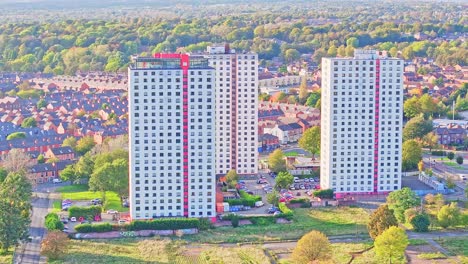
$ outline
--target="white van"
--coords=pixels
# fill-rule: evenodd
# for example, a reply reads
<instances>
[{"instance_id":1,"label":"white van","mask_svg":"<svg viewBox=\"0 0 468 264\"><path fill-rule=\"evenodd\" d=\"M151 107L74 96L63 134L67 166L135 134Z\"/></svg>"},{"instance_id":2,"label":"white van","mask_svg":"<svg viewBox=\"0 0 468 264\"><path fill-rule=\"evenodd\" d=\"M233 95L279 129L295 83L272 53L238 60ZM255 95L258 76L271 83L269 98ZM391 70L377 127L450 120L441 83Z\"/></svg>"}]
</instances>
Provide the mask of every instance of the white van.
<instances>
[{"instance_id":1,"label":"white van","mask_svg":"<svg viewBox=\"0 0 468 264\"><path fill-rule=\"evenodd\" d=\"M296 183L300 182L300 179L298 177L294 177L294 183Z\"/></svg>"},{"instance_id":2,"label":"white van","mask_svg":"<svg viewBox=\"0 0 468 264\"><path fill-rule=\"evenodd\" d=\"M56 178L54 179L53 180L54 185L56 183L62 183L62 180L58 178Z\"/></svg>"}]
</instances>

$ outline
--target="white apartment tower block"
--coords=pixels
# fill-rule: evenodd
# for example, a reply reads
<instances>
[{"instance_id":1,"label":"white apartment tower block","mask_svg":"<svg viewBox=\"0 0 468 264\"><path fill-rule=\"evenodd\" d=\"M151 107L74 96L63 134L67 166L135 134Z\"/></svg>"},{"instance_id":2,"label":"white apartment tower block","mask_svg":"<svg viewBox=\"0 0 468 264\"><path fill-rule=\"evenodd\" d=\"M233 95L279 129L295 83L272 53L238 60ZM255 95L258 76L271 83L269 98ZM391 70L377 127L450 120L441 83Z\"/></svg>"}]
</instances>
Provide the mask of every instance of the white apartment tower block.
<instances>
[{"instance_id":1,"label":"white apartment tower block","mask_svg":"<svg viewBox=\"0 0 468 264\"><path fill-rule=\"evenodd\" d=\"M129 82L129 121L130 191L129 195L130 205L130 215L132 219L149 219L161 217L215 217L215 84L215 70L208 65L208 60L200 56L190 56L186 54L156 54L152 57L136 57L128 70Z\"/></svg>"},{"instance_id":2,"label":"white apartment tower block","mask_svg":"<svg viewBox=\"0 0 468 264\"><path fill-rule=\"evenodd\" d=\"M356 50L353 58L322 58L321 136L321 189L334 189L338 198L350 194L368 194L387 193L401 188L402 162L403 92L403 61L399 59L386 57L373 50Z\"/></svg>"},{"instance_id":3,"label":"white apartment tower block","mask_svg":"<svg viewBox=\"0 0 468 264\"><path fill-rule=\"evenodd\" d=\"M225 175L229 170L235 169L239 175L251 176L258 174L258 59L258 55L254 53L237 53L227 45L207 47L207 56L210 66L216 69L215 93L216 101L216 175Z\"/></svg>"}]
</instances>

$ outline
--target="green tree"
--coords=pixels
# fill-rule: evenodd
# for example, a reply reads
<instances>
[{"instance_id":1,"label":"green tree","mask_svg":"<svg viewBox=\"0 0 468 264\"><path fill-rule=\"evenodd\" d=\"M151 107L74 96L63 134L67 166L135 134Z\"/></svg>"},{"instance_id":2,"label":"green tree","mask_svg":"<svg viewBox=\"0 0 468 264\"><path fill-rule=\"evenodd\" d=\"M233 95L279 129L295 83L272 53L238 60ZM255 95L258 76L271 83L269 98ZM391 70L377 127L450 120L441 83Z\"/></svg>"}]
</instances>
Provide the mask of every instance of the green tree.
<instances>
[{"instance_id":1,"label":"green tree","mask_svg":"<svg viewBox=\"0 0 468 264\"><path fill-rule=\"evenodd\" d=\"M268 158L268 165L270 170L277 173L286 170L286 162L284 158L284 155L281 149L277 149L271 153Z\"/></svg>"},{"instance_id":2,"label":"green tree","mask_svg":"<svg viewBox=\"0 0 468 264\"><path fill-rule=\"evenodd\" d=\"M5 168L1 167L0 168L0 184L5 180L8 174L8 172Z\"/></svg>"},{"instance_id":3,"label":"green tree","mask_svg":"<svg viewBox=\"0 0 468 264\"><path fill-rule=\"evenodd\" d=\"M68 137L64 139L62 143L62 147L64 147L68 146L72 148L74 150L76 150L77 144L77 139L74 137Z\"/></svg>"},{"instance_id":4,"label":"green tree","mask_svg":"<svg viewBox=\"0 0 468 264\"><path fill-rule=\"evenodd\" d=\"M300 147L309 152L312 154L312 159L314 159L315 155L319 153L320 149L321 141L321 132L320 127L316 126L315 126L306 130L300 138L298 143Z\"/></svg>"},{"instance_id":5,"label":"green tree","mask_svg":"<svg viewBox=\"0 0 468 264\"><path fill-rule=\"evenodd\" d=\"M238 182L238 175L236 171L236 170L233 169L228 172L225 177L226 178L226 182L229 188L235 188Z\"/></svg>"},{"instance_id":6,"label":"green tree","mask_svg":"<svg viewBox=\"0 0 468 264\"><path fill-rule=\"evenodd\" d=\"M356 37L352 37L346 40L346 45L355 48L359 47L359 41Z\"/></svg>"},{"instance_id":7,"label":"green tree","mask_svg":"<svg viewBox=\"0 0 468 264\"><path fill-rule=\"evenodd\" d=\"M438 139L439 139L436 133L432 132L430 132L424 136L422 140L423 144L423 146L429 148L430 152L432 152L432 149L437 149L438 145Z\"/></svg>"},{"instance_id":8,"label":"green tree","mask_svg":"<svg viewBox=\"0 0 468 264\"><path fill-rule=\"evenodd\" d=\"M43 99L41 99L37 102L36 107L39 109L41 109L46 107L47 106L47 102Z\"/></svg>"},{"instance_id":9,"label":"green tree","mask_svg":"<svg viewBox=\"0 0 468 264\"><path fill-rule=\"evenodd\" d=\"M394 214L393 210L389 209L388 204L383 204L375 211L371 215L367 226L369 234L372 239L375 239L386 230L391 226L398 226L398 222Z\"/></svg>"},{"instance_id":10,"label":"green tree","mask_svg":"<svg viewBox=\"0 0 468 264\"><path fill-rule=\"evenodd\" d=\"M78 178L75 169L75 165L74 164L68 165L60 172L60 178L64 181L70 181L72 185L77 179Z\"/></svg>"},{"instance_id":11,"label":"green tree","mask_svg":"<svg viewBox=\"0 0 468 264\"><path fill-rule=\"evenodd\" d=\"M404 253L409 243L408 238L404 230L395 226L389 228L376 238L374 244L376 255L380 258L386 263L392 263L393 260L400 259L404 259Z\"/></svg>"},{"instance_id":12,"label":"green tree","mask_svg":"<svg viewBox=\"0 0 468 264\"><path fill-rule=\"evenodd\" d=\"M427 116L432 116L437 110L437 105L432 97L428 94L424 94L419 98L419 102L421 109L422 113L423 113Z\"/></svg>"},{"instance_id":13,"label":"green tree","mask_svg":"<svg viewBox=\"0 0 468 264\"><path fill-rule=\"evenodd\" d=\"M450 160L454 160L453 159L455 156L456 155L452 152L448 152L447 154L447 158Z\"/></svg>"},{"instance_id":14,"label":"green tree","mask_svg":"<svg viewBox=\"0 0 468 264\"><path fill-rule=\"evenodd\" d=\"M12 246L18 245L19 241L27 237L30 221L30 214L32 207L30 202L32 191L32 186L24 174L25 173L9 173L5 180L0 185L0 252L6 252Z\"/></svg>"},{"instance_id":15,"label":"green tree","mask_svg":"<svg viewBox=\"0 0 468 264\"><path fill-rule=\"evenodd\" d=\"M285 52L284 57L288 62L292 62L298 60L300 57L300 52L295 49L287 49Z\"/></svg>"},{"instance_id":16,"label":"green tree","mask_svg":"<svg viewBox=\"0 0 468 264\"><path fill-rule=\"evenodd\" d=\"M421 105L418 98L415 96L412 97L404 102L404 112L406 117L408 118L412 118L419 115L421 113L422 113Z\"/></svg>"},{"instance_id":17,"label":"green tree","mask_svg":"<svg viewBox=\"0 0 468 264\"><path fill-rule=\"evenodd\" d=\"M14 132L9 135L8 135L6 139L9 140L17 139L21 139L26 138L26 134L23 132Z\"/></svg>"},{"instance_id":18,"label":"green tree","mask_svg":"<svg viewBox=\"0 0 468 264\"><path fill-rule=\"evenodd\" d=\"M93 173L94 165L95 164L93 158L90 154L91 153L87 153L83 156L81 156L75 166L76 179L89 179L92 173Z\"/></svg>"},{"instance_id":19,"label":"green tree","mask_svg":"<svg viewBox=\"0 0 468 264\"><path fill-rule=\"evenodd\" d=\"M332 249L331 244L326 236L322 233L318 231L313 230L302 237L298 242L292 253L292 258L294 263L302 264L305 263L315 263L321 261L326 261L330 259L332 255Z\"/></svg>"},{"instance_id":20,"label":"green tree","mask_svg":"<svg viewBox=\"0 0 468 264\"><path fill-rule=\"evenodd\" d=\"M444 81L442 77L440 77L438 78L434 80L433 80L432 84L438 86L442 86L444 85Z\"/></svg>"},{"instance_id":21,"label":"green tree","mask_svg":"<svg viewBox=\"0 0 468 264\"><path fill-rule=\"evenodd\" d=\"M463 165L463 161L464 161L462 156L457 156L456 159L457 164L461 165L462 163Z\"/></svg>"},{"instance_id":22,"label":"green tree","mask_svg":"<svg viewBox=\"0 0 468 264\"><path fill-rule=\"evenodd\" d=\"M429 230L430 220L428 215L424 213L420 213L422 214L418 214L410 219L410 223L412 226L414 231L419 232L428 232Z\"/></svg>"},{"instance_id":23,"label":"green tree","mask_svg":"<svg viewBox=\"0 0 468 264\"><path fill-rule=\"evenodd\" d=\"M281 172L280 171L275 179L275 187L278 189L286 189L292 184L294 179L293 175L288 172L284 171Z\"/></svg>"},{"instance_id":24,"label":"green tree","mask_svg":"<svg viewBox=\"0 0 468 264\"><path fill-rule=\"evenodd\" d=\"M85 154L92 149L95 145L95 143L93 137L89 136L84 136L86 137L83 137L79 140L78 141L76 147L76 152L80 154L80 155L84 155Z\"/></svg>"},{"instance_id":25,"label":"green tree","mask_svg":"<svg viewBox=\"0 0 468 264\"><path fill-rule=\"evenodd\" d=\"M413 139L422 139L422 138L433 130L433 125L432 120L425 120L423 116L416 116L408 121L403 130L403 141L405 141Z\"/></svg>"},{"instance_id":26,"label":"green tree","mask_svg":"<svg viewBox=\"0 0 468 264\"><path fill-rule=\"evenodd\" d=\"M45 163L45 158L43 154L39 154L37 158L37 162L40 164Z\"/></svg>"},{"instance_id":27,"label":"green tree","mask_svg":"<svg viewBox=\"0 0 468 264\"><path fill-rule=\"evenodd\" d=\"M128 160L124 159L117 159L111 162L109 162L97 168L92 174L89 183L90 190L95 191L102 191L100 192L111 191L115 192L121 197L127 197L129 192L128 181Z\"/></svg>"},{"instance_id":28,"label":"green tree","mask_svg":"<svg viewBox=\"0 0 468 264\"><path fill-rule=\"evenodd\" d=\"M404 141L402 148L402 165L403 171L408 171L417 168L417 165L422 158L422 150L419 144L414 140L409 140L405 142Z\"/></svg>"},{"instance_id":29,"label":"green tree","mask_svg":"<svg viewBox=\"0 0 468 264\"><path fill-rule=\"evenodd\" d=\"M29 117L24 119L21 125L21 127L25 128L29 128L36 127L37 125L37 123L35 119L33 118L35 117Z\"/></svg>"},{"instance_id":30,"label":"green tree","mask_svg":"<svg viewBox=\"0 0 468 264\"><path fill-rule=\"evenodd\" d=\"M460 210L455 202L452 202L451 204L445 205L441 208L437 214L437 218L438 222L439 225L444 228L451 227L458 225L460 223L460 219L461 215Z\"/></svg>"},{"instance_id":31,"label":"green tree","mask_svg":"<svg viewBox=\"0 0 468 264\"><path fill-rule=\"evenodd\" d=\"M305 105L312 107L315 107L317 103L321 96L320 92L311 92L306 101Z\"/></svg>"},{"instance_id":32,"label":"green tree","mask_svg":"<svg viewBox=\"0 0 468 264\"><path fill-rule=\"evenodd\" d=\"M64 225L60 220L59 216L55 213L50 213L45 216L45 226L49 231L56 230L60 230L60 231L64 229Z\"/></svg>"},{"instance_id":33,"label":"green tree","mask_svg":"<svg viewBox=\"0 0 468 264\"><path fill-rule=\"evenodd\" d=\"M301 82L299 89L299 95L298 93L299 98L299 102L302 104L304 104L308 98L309 92L308 93L307 82L307 76L303 76Z\"/></svg>"},{"instance_id":34,"label":"green tree","mask_svg":"<svg viewBox=\"0 0 468 264\"><path fill-rule=\"evenodd\" d=\"M52 157L48 159L47 159L46 163L56 163L60 161L60 159L56 157Z\"/></svg>"},{"instance_id":35,"label":"green tree","mask_svg":"<svg viewBox=\"0 0 468 264\"><path fill-rule=\"evenodd\" d=\"M280 197L279 193L275 190L273 190L273 192L267 194L266 197L267 202L275 206L278 206Z\"/></svg>"},{"instance_id":36,"label":"green tree","mask_svg":"<svg viewBox=\"0 0 468 264\"><path fill-rule=\"evenodd\" d=\"M407 209L414 207L420 204L420 200L416 194L412 190L407 187L405 187L400 190L394 191L389 194L387 198L387 202L390 209L394 211L395 216L400 223L405 223L405 216L404 214Z\"/></svg>"}]
</instances>

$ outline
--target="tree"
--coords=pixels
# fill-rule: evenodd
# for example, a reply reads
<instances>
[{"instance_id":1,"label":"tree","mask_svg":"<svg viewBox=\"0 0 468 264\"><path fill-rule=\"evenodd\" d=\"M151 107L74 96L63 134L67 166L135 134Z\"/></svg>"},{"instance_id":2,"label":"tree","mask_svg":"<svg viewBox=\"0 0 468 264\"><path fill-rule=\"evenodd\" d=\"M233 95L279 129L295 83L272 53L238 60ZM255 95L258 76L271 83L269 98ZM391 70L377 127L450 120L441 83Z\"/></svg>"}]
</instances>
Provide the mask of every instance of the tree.
<instances>
[{"instance_id":1,"label":"tree","mask_svg":"<svg viewBox=\"0 0 468 264\"><path fill-rule=\"evenodd\" d=\"M409 120L405 126L403 130L403 141L405 141L413 139L421 139L426 135L432 131L433 127L432 120L425 120L423 116L421 115L420 115Z\"/></svg>"},{"instance_id":2,"label":"tree","mask_svg":"<svg viewBox=\"0 0 468 264\"><path fill-rule=\"evenodd\" d=\"M24 119L21 125L21 127L25 128L29 128L36 127L37 125L37 123L35 119L33 118L35 117L29 117Z\"/></svg>"},{"instance_id":3,"label":"tree","mask_svg":"<svg viewBox=\"0 0 468 264\"><path fill-rule=\"evenodd\" d=\"M354 47L352 48L357 48L359 45L359 41L356 37L352 37L346 40L346 45L349 46Z\"/></svg>"},{"instance_id":4,"label":"tree","mask_svg":"<svg viewBox=\"0 0 468 264\"><path fill-rule=\"evenodd\" d=\"M47 234L46 238L42 241L41 246L41 255L45 256L50 260L54 260L59 259L66 255L69 245L69 239L66 234L60 231L52 231Z\"/></svg>"},{"instance_id":5,"label":"tree","mask_svg":"<svg viewBox=\"0 0 468 264\"><path fill-rule=\"evenodd\" d=\"M284 171L281 172L280 171L275 179L275 187L278 189L286 189L292 184L294 179L293 175L288 172Z\"/></svg>"},{"instance_id":6,"label":"tree","mask_svg":"<svg viewBox=\"0 0 468 264\"><path fill-rule=\"evenodd\" d=\"M89 183L90 190L95 191L102 191L100 192L111 191L115 192L122 198L128 196L129 189L128 184L128 160L122 159L117 159L113 161L105 163L105 164L97 168L92 174Z\"/></svg>"},{"instance_id":7,"label":"tree","mask_svg":"<svg viewBox=\"0 0 468 264\"><path fill-rule=\"evenodd\" d=\"M88 179L91 175L93 173L94 165L95 164L93 158L90 154L91 153L86 153L85 155L81 156L77 163L76 162L75 169L76 179Z\"/></svg>"},{"instance_id":8,"label":"tree","mask_svg":"<svg viewBox=\"0 0 468 264\"><path fill-rule=\"evenodd\" d=\"M463 157L461 156L457 156L456 159L457 164L461 165L462 163L463 165Z\"/></svg>"},{"instance_id":9,"label":"tree","mask_svg":"<svg viewBox=\"0 0 468 264\"><path fill-rule=\"evenodd\" d=\"M402 163L403 171L407 171L416 168L418 163L422 158L422 150L419 144L414 140L409 140L405 142L404 141L402 148Z\"/></svg>"},{"instance_id":10,"label":"tree","mask_svg":"<svg viewBox=\"0 0 468 264\"><path fill-rule=\"evenodd\" d=\"M300 57L300 52L295 49L290 49L286 50L284 55L285 59L289 62L292 62L298 60Z\"/></svg>"},{"instance_id":11,"label":"tree","mask_svg":"<svg viewBox=\"0 0 468 264\"><path fill-rule=\"evenodd\" d=\"M430 223L430 220L428 215L424 213L420 213L410 219L410 223L412 226L414 231L419 232L428 232Z\"/></svg>"},{"instance_id":12,"label":"tree","mask_svg":"<svg viewBox=\"0 0 468 264\"><path fill-rule=\"evenodd\" d=\"M41 99L37 102L36 107L39 109L41 109L47 106L47 102L43 99Z\"/></svg>"},{"instance_id":13,"label":"tree","mask_svg":"<svg viewBox=\"0 0 468 264\"><path fill-rule=\"evenodd\" d=\"M20 149L12 149L12 150L7 153L9 154L4 155L3 160L3 166L8 172L12 172L27 171L31 164L31 160L30 156Z\"/></svg>"},{"instance_id":14,"label":"tree","mask_svg":"<svg viewBox=\"0 0 468 264\"><path fill-rule=\"evenodd\" d=\"M31 184L23 173L18 173L9 173L5 180L0 185L0 252L6 252L12 246L16 246L20 240L27 238L30 222L30 214L32 207L30 201L32 192L32 188Z\"/></svg>"},{"instance_id":15,"label":"tree","mask_svg":"<svg viewBox=\"0 0 468 264\"><path fill-rule=\"evenodd\" d=\"M420 160L418 163L418 171L421 172L424 170L424 164L423 160Z\"/></svg>"},{"instance_id":16,"label":"tree","mask_svg":"<svg viewBox=\"0 0 468 264\"><path fill-rule=\"evenodd\" d=\"M56 157L52 157L50 158L45 162L48 163L56 163L60 161L60 159Z\"/></svg>"},{"instance_id":17,"label":"tree","mask_svg":"<svg viewBox=\"0 0 468 264\"><path fill-rule=\"evenodd\" d=\"M420 103L417 97L415 96L412 97L404 102L404 112L406 117L408 118L412 118L417 116L422 112Z\"/></svg>"},{"instance_id":18,"label":"tree","mask_svg":"<svg viewBox=\"0 0 468 264\"><path fill-rule=\"evenodd\" d=\"M76 147L76 152L80 154L80 155L84 155L85 154L92 149L95 145L95 143L93 137L89 136L84 136L86 137L83 137L79 140L78 141Z\"/></svg>"},{"instance_id":19,"label":"tree","mask_svg":"<svg viewBox=\"0 0 468 264\"><path fill-rule=\"evenodd\" d=\"M391 226L398 226L398 222L394 214L393 210L389 209L388 204L383 204L371 215L367 226L369 234L372 239L375 239L387 229Z\"/></svg>"},{"instance_id":20,"label":"tree","mask_svg":"<svg viewBox=\"0 0 468 264\"><path fill-rule=\"evenodd\" d=\"M422 140L423 144L423 146L429 148L429 149L431 153L432 149L437 148L438 144L438 138L437 134L433 132L430 132L424 136Z\"/></svg>"},{"instance_id":21,"label":"tree","mask_svg":"<svg viewBox=\"0 0 468 264\"><path fill-rule=\"evenodd\" d=\"M238 175L236 171L237 170L232 169L226 174L225 179L226 177L226 182L229 188L235 188L238 182Z\"/></svg>"},{"instance_id":22,"label":"tree","mask_svg":"<svg viewBox=\"0 0 468 264\"><path fill-rule=\"evenodd\" d=\"M71 164L72 165L67 165L60 173L60 178L64 181L70 181L72 185L76 180L78 178L75 169L75 165Z\"/></svg>"},{"instance_id":23,"label":"tree","mask_svg":"<svg viewBox=\"0 0 468 264\"><path fill-rule=\"evenodd\" d=\"M453 159L455 156L456 155L452 152L448 152L447 154L447 158L450 160L454 160Z\"/></svg>"},{"instance_id":24,"label":"tree","mask_svg":"<svg viewBox=\"0 0 468 264\"><path fill-rule=\"evenodd\" d=\"M376 255L387 263L392 263L393 260L398 259L404 258L404 253L409 243L408 238L404 230L395 226L389 228L376 238L374 244Z\"/></svg>"},{"instance_id":25,"label":"tree","mask_svg":"<svg viewBox=\"0 0 468 264\"><path fill-rule=\"evenodd\" d=\"M422 113L423 113L427 116L432 116L437 110L437 104L435 103L433 98L428 94L424 94L419 98L419 102L421 109Z\"/></svg>"},{"instance_id":26,"label":"tree","mask_svg":"<svg viewBox=\"0 0 468 264\"><path fill-rule=\"evenodd\" d=\"M1 167L0 168L0 184L5 180L8 174L8 172L5 168Z\"/></svg>"},{"instance_id":27,"label":"tree","mask_svg":"<svg viewBox=\"0 0 468 264\"><path fill-rule=\"evenodd\" d=\"M280 195L279 194L276 190L271 191L273 192L267 194L266 197L267 202L275 206L278 206L279 202Z\"/></svg>"},{"instance_id":28,"label":"tree","mask_svg":"<svg viewBox=\"0 0 468 264\"><path fill-rule=\"evenodd\" d=\"M64 147L68 146L72 148L74 150L76 150L77 144L77 139L74 137L68 137L64 139L62 143L62 147Z\"/></svg>"},{"instance_id":29,"label":"tree","mask_svg":"<svg viewBox=\"0 0 468 264\"><path fill-rule=\"evenodd\" d=\"M320 127L316 126L315 126L306 130L303 134L299 140L299 146L312 154L312 159L315 159L314 156L319 153L320 149L321 139L321 132Z\"/></svg>"},{"instance_id":30,"label":"tree","mask_svg":"<svg viewBox=\"0 0 468 264\"><path fill-rule=\"evenodd\" d=\"M286 162L284 159L284 155L281 149L277 149L271 153L268 158L268 165L271 171L276 172L285 171L286 169Z\"/></svg>"},{"instance_id":31,"label":"tree","mask_svg":"<svg viewBox=\"0 0 468 264\"><path fill-rule=\"evenodd\" d=\"M408 209L419 205L420 200L417 196L412 190L407 187L405 187L400 190L394 191L389 194L387 198L387 202L390 209L393 209L395 216L400 223L404 223L405 219L404 212Z\"/></svg>"},{"instance_id":32,"label":"tree","mask_svg":"<svg viewBox=\"0 0 468 264\"><path fill-rule=\"evenodd\" d=\"M326 236L322 233L318 231L313 230L302 237L298 242L292 253L292 258L294 263L302 264L305 263L315 263L318 261L325 261L330 259L332 252L331 244Z\"/></svg>"},{"instance_id":33,"label":"tree","mask_svg":"<svg viewBox=\"0 0 468 264\"><path fill-rule=\"evenodd\" d=\"M22 139L26 138L26 134L23 132L14 132L9 135L8 135L6 139L9 140L18 139Z\"/></svg>"},{"instance_id":34,"label":"tree","mask_svg":"<svg viewBox=\"0 0 468 264\"><path fill-rule=\"evenodd\" d=\"M312 107L315 107L317 103L320 98L321 97L320 92L311 92L306 101L305 105Z\"/></svg>"},{"instance_id":35,"label":"tree","mask_svg":"<svg viewBox=\"0 0 468 264\"><path fill-rule=\"evenodd\" d=\"M455 226L459 224L461 215L460 210L455 202L453 202L448 205L444 205L439 211L437 214L437 217L438 223L441 227L445 228Z\"/></svg>"},{"instance_id":36,"label":"tree","mask_svg":"<svg viewBox=\"0 0 468 264\"><path fill-rule=\"evenodd\" d=\"M298 93L299 101L302 104L304 104L308 98L309 92L308 93L307 82L307 76L303 76L301 82L299 89L299 95Z\"/></svg>"}]
</instances>

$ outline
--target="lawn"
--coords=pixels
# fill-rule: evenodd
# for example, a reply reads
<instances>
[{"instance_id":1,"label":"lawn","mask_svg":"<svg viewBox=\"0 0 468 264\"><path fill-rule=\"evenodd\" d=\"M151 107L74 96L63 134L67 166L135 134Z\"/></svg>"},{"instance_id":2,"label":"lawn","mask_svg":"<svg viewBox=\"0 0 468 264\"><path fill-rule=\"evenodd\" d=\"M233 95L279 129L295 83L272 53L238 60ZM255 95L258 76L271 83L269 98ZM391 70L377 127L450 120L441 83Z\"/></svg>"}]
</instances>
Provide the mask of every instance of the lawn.
<instances>
[{"instance_id":1,"label":"lawn","mask_svg":"<svg viewBox=\"0 0 468 264\"><path fill-rule=\"evenodd\" d=\"M446 238L437 240L437 244L438 243L454 255L463 256L467 257L468 255L468 237L463 237L459 238Z\"/></svg>"},{"instance_id":2,"label":"lawn","mask_svg":"<svg viewBox=\"0 0 468 264\"><path fill-rule=\"evenodd\" d=\"M451 161L449 162L442 162L446 165L454 168L457 169L463 170L464 168L464 167L459 165L458 163Z\"/></svg>"},{"instance_id":3,"label":"lawn","mask_svg":"<svg viewBox=\"0 0 468 264\"><path fill-rule=\"evenodd\" d=\"M53 206L51 212L57 213L61 211L62 207L62 202L61 200L57 200L53 202Z\"/></svg>"},{"instance_id":4,"label":"lawn","mask_svg":"<svg viewBox=\"0 0 468 264\"><path fill-rule=\"evenodd\" d=\"M57 189L57 192L61 193L62 199L78 200L82 200L89 201L96 198L102 198L102 193L98 192L89 191L88 185L79 184L81 185L74 185L64 186ZM120 212L127 212L129 208L122 207L119 196L114 192L110 192L106 192L106 197L107 201L105 205L106 210L110 209L114 209Z\"/></svg>"},{"instance_id":5,"label":"lawn","mask_svg":"<svg viewBox=\"0 0 468 264\"><path fill-rule=\"evenodd\" d=\"M0 263L12 263L12 259L13 253L14 252L10 251L4 254L0 254Z\"/></svg>"},{"instance_id":6,"label":"lawn","mask_svg":"<svg viewBox=\"0 0 468 264\"><path fill-rule=\"evenodd\" d=\"M367 236L367 230L366 226L369 215L363 208L357 208L342 207L338 208L327 208L313 209L299 208L294 210L293 222L289 224L253 225L242 226L237 228L229 227L220 227L210 230L204 231L195 235L187 236L186 239L190 241L206 243L214 243L229 242L234 243L241 242L287 240L288 239L298 239L311 230L319 230L329 236L340 235L355 235L357 234Z\"/></svg>"},{"instance_id":7,"label":"lawn","mask_svg":"<svg viewBox=\"0 0 468 264\"><path fill-rule=\"evenodd\" d=\"M285 151L284 156L289 157L296 157L300 154L296 151L288 151L290 152L286 152Z\"/></svg>"},{"instance_id":8,"label":"lawn","mask_svg":"<svg viewBox=\"0 0 468 264\"><path fill-rule=\"evenodd\" d=\"M86 263L110 263L117 264L140 263L178 263L182 264L199 263L231 263L235 264L248 263L254 263L263 264L270 263L268 259L260 248L253 246L238 248L240 247L232 247L227 251L216 246L204 246L195 244L187 245L181 240L172 242L170 239L150 238L152 239L130 239L98 240L71 240L69 250L63 260L48 262L52 264L67 263L75 263L79 264ZM209 262L202 262L201 257L212 260Z\"/></svg>"}]
</instances>

